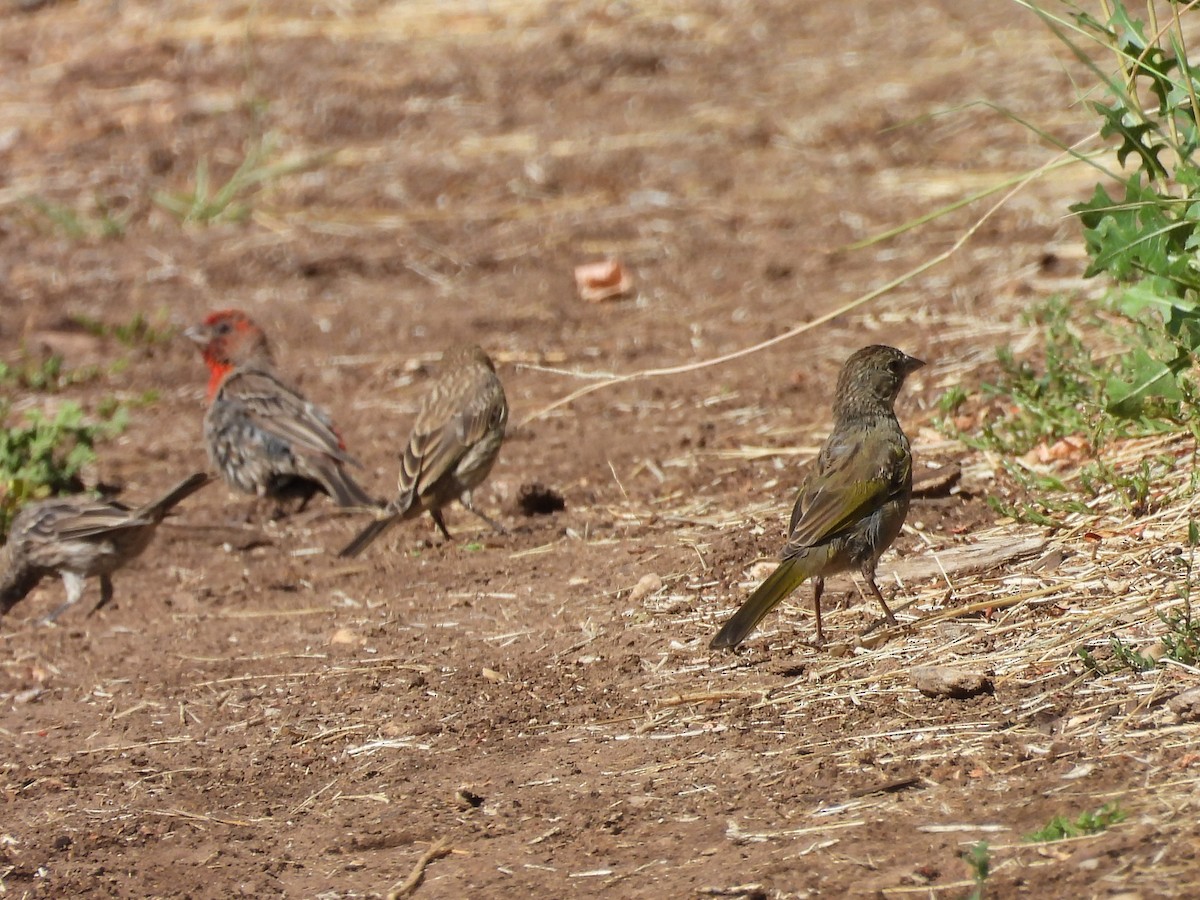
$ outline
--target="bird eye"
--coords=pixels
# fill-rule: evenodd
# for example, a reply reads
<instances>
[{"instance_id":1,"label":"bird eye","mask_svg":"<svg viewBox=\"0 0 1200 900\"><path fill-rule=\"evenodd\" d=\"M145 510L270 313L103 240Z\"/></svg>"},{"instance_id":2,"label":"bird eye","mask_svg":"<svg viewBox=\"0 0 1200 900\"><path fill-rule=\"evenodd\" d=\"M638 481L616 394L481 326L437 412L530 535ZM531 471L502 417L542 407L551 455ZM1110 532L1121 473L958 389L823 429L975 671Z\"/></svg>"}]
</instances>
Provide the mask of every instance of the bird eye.
<instances>
[{"instance_id":1,"label":"bird eye","mask_svg":"<svg viewBox=\"0 0 1200 900\"><path fill-rule=\"evenodd\" d=\"M216 333L221 335L228 334L232 328L231 324L227 321L220 321L216 327Z\"/></svg>"}]
</instances>

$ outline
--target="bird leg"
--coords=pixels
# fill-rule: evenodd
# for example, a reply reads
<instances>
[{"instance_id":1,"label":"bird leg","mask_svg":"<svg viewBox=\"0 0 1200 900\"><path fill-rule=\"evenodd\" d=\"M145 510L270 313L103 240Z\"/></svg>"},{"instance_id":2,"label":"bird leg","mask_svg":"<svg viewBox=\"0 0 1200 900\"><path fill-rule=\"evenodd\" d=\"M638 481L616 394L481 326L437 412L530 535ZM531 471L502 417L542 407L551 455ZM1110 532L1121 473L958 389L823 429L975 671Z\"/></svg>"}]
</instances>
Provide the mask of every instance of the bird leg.
<instances>
[{"instance_id":1,"label":"bird leg","mask_svg":"<svg viewBox=\"0 0 1200 900\"><path fill-rule=\"evenodd\" d=\"M864 573L867 584L882 608L887 622L893 626L898 626L898 623L884 599L880 590L877 586L874 580L873 573Z\"/></svg>"},{"instance_id":2,"label":"bird leg","mask_svg":"<svg viewBox=\"0 0 1200 900\"><path fill-rule=\"evenodd\" d=\"M822 626L821 609L821 597L823 592L824 580L821 576L813 577L813 605L814 609L816 634L815 643L818 647L823 646L824 642Z\"/></svg>"},{"instance_id":3,"label":"bird leg","mask_svg":"<svg viewBox=\"0 0 1200 900\"><path fill-rule=\"evenodd\" d=\"M110 602L113 596L113 585L110 575L105 574L100 576L101 598L94 608L88 613L88 617L93 615Z\"/></svg>"},{"instance_id":4,"label":"bird leg","mask_svg":"<svg viewBox=\"0 0 1200 900\"><path fill-rule=\"evenodd\" d=\"M507 534L506 529L501 525L474 507L472 501L470 492L466 492L460 497L460 501L464 507L488 524L496 533L503 534Z\"/></svg>"},{"instance_id":5,"label":"bird leg","mask_svg":"<svg viewBox=\"0 0 1200 900\"><path fill-rule=\"evenodd\" d=\"M301 499L299 505L295 510L295 514L302 513L307 507L312 498L314 497L318 490L315 487L310 490L303 490L299 492Z\"/></svg>"},{"instance_id":6,"label":"bird leg","mask_svg":"<svg viewBox=\"0 0 1200 900\"><path fill-rule=\"evenodd\" d=\"M41 620L44 625L53 624L57 619L61 615L81 598L84 590L85 578L77 573L73 572L62 572L62 578L67 594L67 600Z\"/></svg>"},{"instance_id":7,"label":"bird leg","mask_svg":"<svg viewBox=\"0 0 1200 900\"><path fill-rule=\"evenodd\" d=\"M429 510L432 518L444 537L447 541L452 540L451 536L446 526L442 515L440 509L434 508Z\"/></svg>"}]
</instances>

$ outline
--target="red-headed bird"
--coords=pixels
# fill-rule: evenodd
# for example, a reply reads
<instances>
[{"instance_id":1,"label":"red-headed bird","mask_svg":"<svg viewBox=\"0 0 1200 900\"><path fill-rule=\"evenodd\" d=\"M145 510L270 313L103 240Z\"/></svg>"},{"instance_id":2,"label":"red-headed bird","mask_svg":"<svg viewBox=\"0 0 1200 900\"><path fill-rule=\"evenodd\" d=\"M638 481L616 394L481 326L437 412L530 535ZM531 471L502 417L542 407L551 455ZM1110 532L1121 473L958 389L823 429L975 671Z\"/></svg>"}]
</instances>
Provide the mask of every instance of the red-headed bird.
<instances>
[{"instance_id":1,"label":"red-headed bird","mask_svg":"<svg viewBox=\"0 0 1200 900\"><path fill-rule=\"evenodd\" d=\"M208 393L209 406L204 419L204 434L210 460L230 487L281 503L299 497L302 510L317 491L324 492L342 507L375 507L379 504L351 477L346 467L360 465L348 452L328 413L306 399L277 375L265 333L251 318L239 310L223 310L210 314L202 323L187 330L184 334L199 346L210 373Z\"/></svg>"}]
</instances>

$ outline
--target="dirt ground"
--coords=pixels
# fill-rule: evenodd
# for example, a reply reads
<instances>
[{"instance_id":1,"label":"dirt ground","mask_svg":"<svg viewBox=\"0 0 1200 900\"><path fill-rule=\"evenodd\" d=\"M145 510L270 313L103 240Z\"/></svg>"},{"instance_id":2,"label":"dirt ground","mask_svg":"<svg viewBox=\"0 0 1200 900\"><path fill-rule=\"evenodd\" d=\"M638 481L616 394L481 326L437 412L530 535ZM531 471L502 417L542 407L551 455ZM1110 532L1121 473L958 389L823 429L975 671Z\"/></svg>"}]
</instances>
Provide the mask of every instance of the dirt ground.
<instances>
[{"instance_id":1,"label":"dirt ground","mask_svg":"<svg viewBox=\"0 0 1200 900\"><path fill-rule=\"evenodd\" d=\"M777 553L802 467L828 427L830 389L843 358L864 343L889 342L927 360L898 404L921 470L956 458L965 465L961 491L918 503L884 570L993 532L980 460L937 432L938 398L955 383L975 393L999 342L1030 346L1022 309L1080 281L1081 246L1065 205L1090 193L1093 172L1062 169L1018 191L945 261L832 321L733 362L611 385L549 410L588 376L698 363L757 343L830 312L947 251L1000 195L860 250L847 247L1050 161L1056 151L985 100L1072 142L1095 128L1067 74L1071 61L1034 16L1013 3L666 2L54 2L39 4L0 3L0 359L58 350L71 366L101 365L105 375L55 394L12 395L15 410L115 395L131 403L130 424L88 475L138 501L207 463L200 437L205 371L187 340L123 342L83 331L81 319L181 329L214 308L243 307L272 334L281 368L334 414L372 489L388 494L415 405L445 345L475 340L493 351L513 409L502 458L477 500L509 528L497 536L457 507L447 515L456 540L443 543L427 519L401 526L349 564L332 553L362 524L321 500L299 515L268 522L219 483L190 499L144 558L116 576L116 602L93 617L74 609L51 628L37 620L62 600L62 584L46 581L0 625L0 895L14 897L381 897L419 874L418 897L966 896L974 883L961 855L981 838L994 848L987 897L1200 896L1194 727L1144 727L1135 700L1096 705L1083 691L1071 646L1005 664L994 661L1052 620L1047 606L921 628L937 578L889 584L909 626L855 647L874 614L849 577L830 582L832 648L814 649L807 588L774 613L738 653L710 653L706 643ZM910 664L980 662L997 673L995 693L965 700L926 698L911 683ZM1130 817L1100 837L1031 848L1021 835L1114 799ZM617 255L636 279L630 297L593 305L576 296L573 267ZM243 164L255 175L208 224L172 212L207 176L210 201ZM560 492L565 511L525 516L518 497L532 483ZM1106 587L1055 607L1102 608Z\"/></svg>"}]
</instances>

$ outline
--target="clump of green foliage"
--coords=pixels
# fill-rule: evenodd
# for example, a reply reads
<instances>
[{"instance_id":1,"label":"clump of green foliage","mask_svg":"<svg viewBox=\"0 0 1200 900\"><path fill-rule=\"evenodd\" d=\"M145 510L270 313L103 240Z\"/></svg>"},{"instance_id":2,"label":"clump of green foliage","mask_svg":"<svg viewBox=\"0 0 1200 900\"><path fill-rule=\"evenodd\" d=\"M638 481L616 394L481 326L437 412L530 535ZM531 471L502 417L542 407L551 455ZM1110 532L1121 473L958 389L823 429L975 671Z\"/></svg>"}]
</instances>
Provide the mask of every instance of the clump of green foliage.
<instances>
[{"instance_id":1,"label":"clump of green foliage","mask_svg":"<svg viewBox=\"0 0 1200 900\"><path fill-rule=\"evenodd\" d=\"M1101 98L1088 101L1101 122L1100 136L1111 141L1124 172L1110 172L1094 159L1087 160L1105 174L1108 185L1098 184L1090 199L1071 208L1081 221L1090 262L1087 275L1109 275L1120 287L1112 299L1113 309L1134 324L1142 340L1131 348L1125 367L1104 380L1106 409L1119 416L1138 416L1149 402L1180 403L1196 392L1186 378L1200 343L1200 166L1195 155L1200 143L1200 68L1190 63L1181 17L1183 8L1174 2L1161 9L1171 18L1160 22L1155 4L1146 4L1143 19L1134 14L1122 0L1106 0L1102 19L1071 3L1032 7L1102 86ZM1111 72L1088 51L1098 45L1116 64Z\"/></svg>"},{"instance_id":2,"label":"clump of green foliage","mask_svg":"<svg viewBox=\"0 0 1200 900\"><path fill-rule=\"evenodd\" d=\"M1034 843L1051 842L1068 838L1099 834L1112 826L1125 820L1127 815L1116 802L1111 802L1092 812L1084 812L1073 820L1060 815L1052 817L1044 827L1025 836L1024 841Z\"/></svg>"},{"instance_id":3,"label":"clump of green foliage","mask_svg":"<svg viewBox=\"0 0 1200 900\"><path fill-rule=\"evenodd\" d=\"M1032 315L1045 340L1037 367L1006 349L999 350L1000 379L984 389L994 397L998 414L984 419L975 434L958 434L969 445L995 452L1024 497L1014 502L998 498L990 501L997 510L1020 521L1052 527L1102 493L1111 493L1135 516L1179 498L1154 493L1177 462L1167 457L1146 459L1136 472L1118 472L1095 459L1064 477L1022 463L1019 457L1036 447L1070 437L1082 441L1084 459L1113 438L1145 436L1159 431L1190 429L1200 437L1199 392L1193 361L1200 348L1200 95L1200 67L1189 62L1178 4L1146 5L1141 19L1123 0L1106 0L1099 17L1071 2L1047 2L1021 3L1034 11L1094 77L1097 87L1086 102L1100 120L1100 136L1114 146L1122 171L1111 171L1096 157L1076 154L1105 177L1089 199L1071 207L1081 224L1090 261L1086 275L1111 277L1117 287L1104 303L1052 301ZM965 392L952 392L943 399L947 413L966 399ZM1159 22L1157 10L1171 17Z\"/></svg>"},{"instance_id":4,"label":"clump of green foliage","mask_svg":"<svg viewBox=\"0 0 1200 900\"><path fill-rule=\"evenodd\" d=\"M1110 665L1100 661L1092 651L1084 646L1076 652L1087 668L1100 675L1127 669L1135 673L1147 672L1157 667L1165 659L1193 667L1200 665L1200 622L1193 617L1189 602L1157 613L1166 630L1157 639L1159 652L1142 652L1125 639L1115 635L1110 636L1108 646L1113 661Z\"/></svg>"},{"instance_id":5,"label":"clump of green foliage","mask_svg":"<svg viewBox=\"0 0 1200 900\"><path fill-rule=\"evenodd\" d=\"M1094 448L1112 434L1144 433L1155 427L1176 427L1195 418L1194 407L1200 396L1192 371L1193 358L1200 349L1200 179L1200 68L1189 61L1177 3L1168 5L1170 21L1159 22L1154 4L1145 5L1145 20L1134 14L1122 0L1107 0L1100 18L1071 2L1022 4L1036 12L1094 77L1099 87L1087 104L1100 120L1100 136L1113 146L1123 171L1109 171L1096 156L1078 156L1105 176L1089 199L1070 208L1080 221L1089 261L1087 276L1108 275L1118 287L1104 305L1089 308L1057 301L1036 314L1045 331L1044 368L1039 372L1004 349L999 353L1003 378L994 391L1011 398L1016 411L999 422L985 424L979 442L1007 454L1020 454L1042 441L1083 434ZM1114 349L1107 359L1092 358L1097 338Z\"/></svg>"},{"instance_id":6,"label":"clump of green foliage","mask_svg":"<svg viewBox=\"0 0 1200 900\"><path fill-rule=\"evenodd\" d=\"M989 847L986 841L980 841L971 846L963 855L963 859L967 864L975 884L973 891L968 896L968 900L982 900L987 879L990 875L991 859Z\"/></svg>"},{"instance_id":7,"label":"clump of green foliage","mask_svg":"<svg viewBox=\"0 0 1200 900\"><path fill-rule=\"evenodd\" d=\"M26 207L34 212L34 226L46 224L55 231L72 240L105 239L116 239L125 235L133 215L132 208L119 211L115 210L110 202L100 195L95 195L93 208L79 208L63 205L38 196L30 196L25 199Z\"/></svg>"},{"instance_id":8,"label":"clump of green foliage","mask_svg":"<svg viewBox=\"0 0 1200 900\"><path fill-rule=\"evenodd\" d=\"M129 321L115 324L82 315L74 316L72 321L87 332L98 337L112 338L128 348L151 346L167 343L175 337L178 330L160 317L157 325L140 311L135 313Z\"/></svg>"},{"instance_id":9,"label":"clump of green foliage","mask_svg":"<svg viewBox=\"0 0 1200 900\"><path fill-rule=\"evenodd\" d=\"M1000 347L996 352L1001 376L995 384L982 384L983 395L1004 403L1006 415L982 421L978 435L960 435L973 448L994 450L1007 456L1023 454L1042 442L1072 435L1084 435L1095 445L1109 425L1101 414L1104 395L1100 377L1102 362L1095 360L1085 344L1083 335L1096 332L1093 318L1079 321L1079 312L1059 297L1025 314L1027 323L1038 328L1043 337L1043 362L1040 370L1028 361L1016 358L1010 347ZM965 393L948 393L941 402L943 412L952 413L967 399Z\"/></svg>"},{"instance_id":10,"label":"clump of green foliage","mask_svg":"<svg viewBox=\"0 0 1200 900\"><path fill-rule=\"evenodd\" d=\"M202 157L197 163L191 188L179 191L159 191L152 195L153 202L185 223L206 225L224 222L243 222L253 213L252 198L264 188L289 175L319 167L328 158L326 154L289 158L272 163L276 142L273 135L268 134L256 140L248 141L244 156L238 167L223 184L214 184L210 173L208 160Z\"/></svg>"},{"instance_id":11,"label":"clump of green foliage","mask_svg":"<svg viewBox=\"0 0 1200 900\"><path fill-rule=\"evenodd\" d=\"M1147 457L1135 472L1118 471L1097 458L1086 462L1067 478L1025 464L1020 457L1037 447L1071 437L1082 442L1081 456L1091 456L1112 439L1146 436L1183 427L1191 413L1183 403L1161 400L1145 403L1135 415L1114 417L1109 408L1109 382L1128 373L1131 348L1140 345L1138 337L1098 309L1082 311L1057 297L1027 313L1027 319L1042 335L1039 366L1018 357L1007 346L997 349L999 376L994 383L980 386L986 410L976 430L965 432L953 426L953 416L969 400L965 391L951 389L939 403L946 415L941 427L973 448L996 453L1000 465L1019 489L1021 498L1014 502L993 494L987 501L998 513L1020 521L1057 528L1066 514L1087 512L1089 501L1109 491L1133 515L1144 515L1155 506L1175 499L1168 493L1156 497L1152 490L1178 462L1170 455ZM1100 344L1113 349L1103 357L1092 349Z\"/></svg>"},{"instance_id":12,"label":"clump of green foliage","mask_svg":"<svg viewBox=\"0 0 1200 900\"><path fill-rule=\"evenodd\" d=\"M92 366L70 369L66 368L62 357L58 353L39 358L35 358L27 355L11 364L0 361L0 387L31 391L56 393L71 385L81 384L92 380L99 374L97 369Z\"/></svg>"},{"instance_id":13,"label":"clump of green foliage","mask_svg":"<svg viewBox=\"0 0 1200 900\"><path fill-rule=\"evenodd\" d=\"M62 403L51 417L35 409L26 411L21 421L0 426L0 527L6 532L16 511L27 502L60 493L80 491L83 487L80 477L82 470L95 460L95 445L99 441L113 437L124 429L127 415L122 407L117 407L109 417L98 420L89 419L76 403ZM8 404L0 401L0 423L6 423L9 417Z\"/></svg>"}]
</instances>

